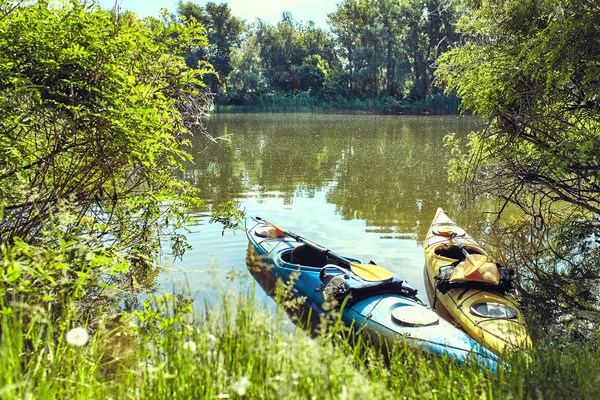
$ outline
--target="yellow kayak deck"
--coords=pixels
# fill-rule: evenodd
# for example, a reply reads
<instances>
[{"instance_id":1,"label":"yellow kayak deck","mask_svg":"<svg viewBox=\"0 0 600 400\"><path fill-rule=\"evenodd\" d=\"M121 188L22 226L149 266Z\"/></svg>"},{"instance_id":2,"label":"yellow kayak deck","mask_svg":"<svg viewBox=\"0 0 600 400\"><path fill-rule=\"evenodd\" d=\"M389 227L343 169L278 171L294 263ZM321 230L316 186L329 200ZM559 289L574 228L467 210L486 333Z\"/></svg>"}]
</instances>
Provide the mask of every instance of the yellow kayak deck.
<instances>
[{"instance_id":1,"label":"yellow kayak deck","mask_svg":"<svg viewBox=\"0 0 600 400\"><path fill-rule=\"evenodd\" d=\"M452 239L435 233L440 229L452 229L460 233L458 240L469 252L489 256L479 244L453 221L439 208L427 235L424 245L426 263L425 268L425 283L429 300L432 307L438 314L449 321L453 321L470 336L481 344L497 354L501 354L510 347L528 347L532 344L525 325L524 318L513 295L485 289L479 285L475 288L462 287L451 288L444 294L437 289L435 278L442 267L451 265L461 259L465 258Z\"/></svg>"}]
</instances>

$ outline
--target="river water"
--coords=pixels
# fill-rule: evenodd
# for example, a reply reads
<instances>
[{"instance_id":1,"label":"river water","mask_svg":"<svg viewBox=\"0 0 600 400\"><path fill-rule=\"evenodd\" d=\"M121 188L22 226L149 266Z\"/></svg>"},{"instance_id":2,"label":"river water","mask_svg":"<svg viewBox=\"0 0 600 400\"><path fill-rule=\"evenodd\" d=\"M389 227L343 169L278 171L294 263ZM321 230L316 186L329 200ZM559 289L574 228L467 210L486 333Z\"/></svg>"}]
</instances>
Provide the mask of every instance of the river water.
<instances>
[{"instance_id":1,"label":"river water","mask_svg":"<svg viewBox=\"0 0 600 400\"><path fill-rule=\"evenodd\" d=\"M159 278L160 289L170 291L175 287L187 286L199 303L206 300L214 301L223 288L245 291L251 281L245 263L247 240L243 231L221 233L220 224L208 224L208 211L213 204L235 198L249 216L259 216L343 255L374 261L399 275L419 291L421 299L426 300L423 279L424 256L422 242L437 208L442 207L476 238L480 235L486 209L462 210L459 199L462 187L448 183L447 172L450 150L443 145L443 137L451 132L463 136L478 128L477 119L468 117L289 114L216 114L208 122L208 130L213 136L227 138L213 143L202 138L195 138L191 150L195 162L187 164L184 178L200 189L207 208L195 211L199 224L192 227L187 239L193 248L180 260L173 260L165 253L161 259L168 268ZM267 296L258 288L258 296Z\"/></svg>"}]
</instances>

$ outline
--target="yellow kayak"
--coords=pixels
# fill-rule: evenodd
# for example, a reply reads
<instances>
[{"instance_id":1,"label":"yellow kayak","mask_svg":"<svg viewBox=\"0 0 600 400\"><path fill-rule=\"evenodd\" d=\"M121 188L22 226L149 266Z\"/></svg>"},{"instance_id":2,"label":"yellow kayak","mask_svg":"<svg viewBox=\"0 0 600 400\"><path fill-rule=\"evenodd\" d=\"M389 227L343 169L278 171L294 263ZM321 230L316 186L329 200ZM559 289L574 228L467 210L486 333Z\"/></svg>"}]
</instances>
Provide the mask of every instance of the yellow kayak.
<instances>
[{"instance_id":1,"label":"yellow kayak","mask_svg":"<svg viewBox=\"0 0 600 400\"><path fill-rule=\"evenodd\" d=\"M522 314L514 297L510 294L512 271L492 261L482 247L450 218L439 208L428 232L424 245L426 263L425 268L425 284L430 303L435 311L449 321L453 321L474 339L497 354L501 354L510 347L528 347L532 344Z\"/></svg>"}]
</instances>

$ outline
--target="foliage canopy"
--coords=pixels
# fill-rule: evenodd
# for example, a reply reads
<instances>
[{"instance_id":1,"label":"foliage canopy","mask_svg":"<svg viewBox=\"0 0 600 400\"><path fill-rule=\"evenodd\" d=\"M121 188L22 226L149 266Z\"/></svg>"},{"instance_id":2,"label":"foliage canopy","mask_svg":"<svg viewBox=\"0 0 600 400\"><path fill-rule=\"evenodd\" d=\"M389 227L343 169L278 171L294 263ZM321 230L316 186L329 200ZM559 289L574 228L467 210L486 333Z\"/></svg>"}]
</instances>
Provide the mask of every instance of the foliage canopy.
<instances>
[{"instance_id":1,"label":"foliage canopy","mask_svg":"<svg viewBox=\"0 0 600 400\"><path fill-rule=\"evenodd\" d=\"M203 6L190 2L184 3L180 1L177 7L178 14L185 24L191 24L200 23L204 28L208 42L207 46L196 46L188 50L185 55L188 65L195 68L205 60L209 62L214 68L214 74L206 75L205 80L209 85L212 92L227 91L227 77L232 72L231 49L239 47L244 26L243 21L234 16L226 3L218 4L210 1Z\"/></svg>"},{"instance_id":2,"label":"foliage canopy","mask_svg":"<svg viewBox=\"0 0 600 400\"><path fill-rule=\"evenodd\" d=\"M3 0L0 4L0 129L0 240L3 244L4 270L11 268L17 276L3 276L3 283L33 284L33 293L43 292L38 285L46 284L59 290L53 283L51 263L46 277L33 279L19 264L41 251L40 260L55 253L76 272L86 270L81 280L94 279L110 270L93 267L110 265L113 256L114 273L124 272L123 261L118 254L125 256L133 267L150 265L157 254L161 233L173 228L172 243L175 254L179 254L187 247L179 231L185 218L184 209L200 203L192 187L172 179L173 173L189 156L184 149L188 127L193 127L207 104L201 95L202 75L209 71L209 66L194 70L187 67L182 55L189 48L206 46L206 39L198 25L169 23L155 19L139 20L132 14L116 14L76 0L59 8L46 0L28 4ZM87 253L78 249L86 244L100 250ZM64 265L59 263L56 275L66 277Z\"/></svg>"},{"instance_id":3,"label":"foliage canopy","mask_svg":"<svg viewBox=\"0 0 600 400\"><path fill-rule=\"evenodd\" d=\"M466 44L443 55L440 60L439 78L451 90L457 90L465 108L483 118L489 124L486 129L471 136L469 144L471 159L463 159L466 174L478 191L491 192L526 208L546 209L557 201L565 201L584 210L600 214L600 93L600 7L597 2L584 0L568 1L521 1L473 1L473 16L462 20L462 27L470 37Z\"/></svg>"}]
</instances>

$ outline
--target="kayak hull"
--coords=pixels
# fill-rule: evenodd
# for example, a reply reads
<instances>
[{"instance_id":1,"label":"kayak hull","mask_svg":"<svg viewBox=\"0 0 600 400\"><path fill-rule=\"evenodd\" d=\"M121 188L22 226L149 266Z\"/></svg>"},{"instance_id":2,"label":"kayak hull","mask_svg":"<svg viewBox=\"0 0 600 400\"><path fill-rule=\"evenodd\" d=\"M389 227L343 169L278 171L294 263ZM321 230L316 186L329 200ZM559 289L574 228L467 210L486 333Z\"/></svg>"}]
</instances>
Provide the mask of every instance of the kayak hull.
<instances>
[{"instance_id":1,"label":"kayak hull","mask_svg":"<svg viewBox=\"0 0 600 400\"><path fill-rule=\"evenodd\" d=\"M441 268L455 263L459 258L445 256L449 248L455 245L454 241L450 238L436 234L441 229L452 229L461 233L457 240L471 253L478 253L490 258L486 251L468 234L453 221L447 215L443 210L439 208L428 232L424 245L426 263L424 276L430 305L444 318L455 323L475 340L498 355L511 348L525 348L532 344L525 325L525 320L513 295L491 290L486 290L479 287L471 289L462 288L450 289L444 294L437 289L435 279ZM499 317L478 315L477 310L481 304L489 304L493 307L514 310L512 317L503 316Z\"/></svg>"},{"instance_id":2,"label":"kayak hull","mask_svg":"<svg viewBox=\"0 0 600 400\"><path fill-rule=\"evenodd\" d=\"M447 356L462 364L469 358L494 371L498 365L497 357L465 334L424 306L416 299L400 293L377 294L348 303L341 308L341 321L356 332L378 342L392 343L402 341L411 347L436 356ZM255 235L256 231L266 227L262 223L246 229L249 241L248 264L253 274L269 294L273 294L278 281L286 284L293 282L292 293L295 298L303 298L303 320L309 313L311 326L316 327L320 318L328 315L331 311L319 289L323 283L319 276L322 268L295 264L290 261L290 254L294 248L303 244L288 237L282 238L265 238ZM413 326L393 318L393 315L418 314L422 319L436 322L423 325L417 324ZM348 260L360 263L360 260L348 258Z\"/></svg>"}]
</instances>

